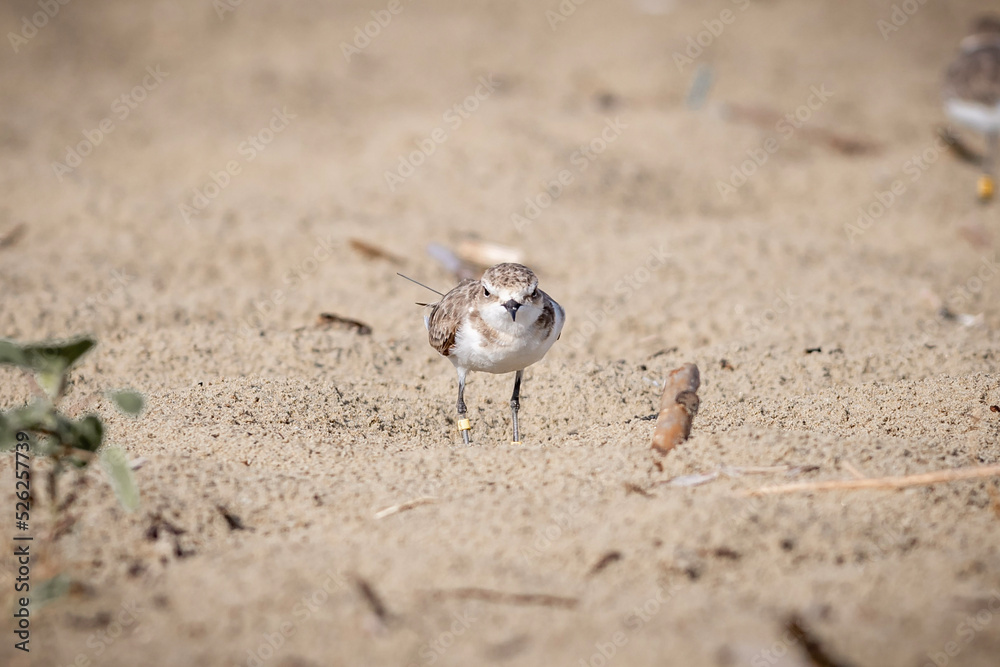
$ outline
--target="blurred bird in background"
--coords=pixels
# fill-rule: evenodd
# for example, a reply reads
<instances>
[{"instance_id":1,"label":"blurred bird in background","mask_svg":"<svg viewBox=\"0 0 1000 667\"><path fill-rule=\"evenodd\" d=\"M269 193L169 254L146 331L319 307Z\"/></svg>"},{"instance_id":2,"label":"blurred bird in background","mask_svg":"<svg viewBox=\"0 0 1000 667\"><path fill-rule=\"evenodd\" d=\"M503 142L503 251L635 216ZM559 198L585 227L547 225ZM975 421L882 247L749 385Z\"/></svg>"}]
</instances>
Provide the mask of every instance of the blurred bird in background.
<instances>
[{"instance_id":1,"label":"blurred bird in background","mask_svg":"<svg viewBox=\"0 0 1000 667\"><path fill-rule=\"evenodd\" d=\"M995 177L1000 155L1000 16L982 16L973 22L971 33L960 42L960 52L946 72L943 89L946 112L952 121L982 134L985 139L986 151L984 156L971 160L978 163L982 171L978 183L978 193L981 200L986 201L992 199L995 191Z\"/></svg>"}]
</instances>

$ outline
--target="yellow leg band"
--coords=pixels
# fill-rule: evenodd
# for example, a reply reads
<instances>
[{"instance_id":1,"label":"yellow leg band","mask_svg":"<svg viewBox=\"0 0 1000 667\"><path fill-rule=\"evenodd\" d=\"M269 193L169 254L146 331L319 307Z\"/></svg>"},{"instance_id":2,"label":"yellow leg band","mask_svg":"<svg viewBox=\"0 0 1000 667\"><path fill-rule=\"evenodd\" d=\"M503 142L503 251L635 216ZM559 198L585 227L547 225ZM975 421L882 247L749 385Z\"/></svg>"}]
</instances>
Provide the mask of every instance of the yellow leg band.
<instances>
[{"instance_id":1,"label":"yellow leg band","mask_svg":"<svg viewBox=\"0 0 1000 667\"><path fill-rule=\"evenodd\" d=\"M992 199L995 192L995 186L992 177L984 174L979 177L977 184L977 192L980 199L985 201Z\"/></svg>"},{"instance_id":2,"label":"yellow leg band","mask_svg":"<svg viewBox=\"0 0 1000 667\"><path fill-rule=\"evenodd\" d=\"M459 431L471 431L471 421L468 419L459 419L457 423Z\"/></svg>"}]
</instances>

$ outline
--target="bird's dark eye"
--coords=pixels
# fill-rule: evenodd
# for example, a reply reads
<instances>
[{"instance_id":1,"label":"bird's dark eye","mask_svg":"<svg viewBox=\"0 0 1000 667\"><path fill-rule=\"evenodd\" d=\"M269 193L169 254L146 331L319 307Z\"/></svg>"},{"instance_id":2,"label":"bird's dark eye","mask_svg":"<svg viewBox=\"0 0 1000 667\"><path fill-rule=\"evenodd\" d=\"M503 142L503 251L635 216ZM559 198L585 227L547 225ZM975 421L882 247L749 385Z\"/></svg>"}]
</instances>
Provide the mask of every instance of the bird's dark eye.
<instances>
[{"instance_id":1,"label":"bird's dark eye","mask_svg":"<svg viewBox=\"0 0 1000 667\"><path fill-rule=\"evenodd\" d=\"M483 292L484 292L484 296L489 297L490 295L490 293L488 289L484 287Z\"/></svg>"},{"instance_id":2,"label":"bird's dark eye","mask_svg":"<svg viewBox=\"0 0 1000 667\"><path fill-rule=\"evenodd\" d=\"M537 298L539 296L537 288L531 293L530 298L533 299Z\"/></svg>"}]
</instances>

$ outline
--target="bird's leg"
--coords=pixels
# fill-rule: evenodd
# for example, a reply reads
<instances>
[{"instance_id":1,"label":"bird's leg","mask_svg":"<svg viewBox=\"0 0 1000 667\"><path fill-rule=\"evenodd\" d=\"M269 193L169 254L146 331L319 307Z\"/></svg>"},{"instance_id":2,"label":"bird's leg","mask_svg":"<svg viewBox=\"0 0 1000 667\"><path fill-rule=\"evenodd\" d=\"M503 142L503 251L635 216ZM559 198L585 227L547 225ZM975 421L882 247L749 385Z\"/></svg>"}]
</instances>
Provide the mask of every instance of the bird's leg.
<instances>
[{"instance_id":1,"label":"bird's leg","mask_svg":"<svg viewBox=\"0 0 1000 667\"><path fill-rule=\"evenodd\" d=\"M982 171L978 186L978 191L981 201L985 202L991 200L994 194L995 186L994 179L997 167L1000 160L1000 131L994 130L986 132L986 153L983 160Z\"/></svg>"},{"instance_id":2,"label":"bird's leg","mask_svg":"<svg viewBox=\"0 0 1000 667\"><path fill-rule=\"evenodd\" d=\"M457 422L458 428L463 435L464 444L469 445L470 441L469 431L471 430L471 424L470 420L466 418L467 408L464 399L464 392L466 377L466 371L463 369L458 369L458 381L459 379L457 406L458 418Z\"/></svg>"},{"instance_id":3,"label":"bird's leg","mask_svg":"<svg viewBox=\"0 0 1000 667\"><path fill-rule=\"evenodd\" d=\"M993 130L987 132L987 153L985 171L991 176L995 176L998 163L1000 159L1000 130Z\"/></svg>"},{"instance_id":4,"label":"bird's leg","mask_svg":"<svg viewBox=\"0 0 1000 667\"><path fill-rule=\"evenodd\" d=\"M520 386L523 374L523 370L518 370L516 373L513 391L510 402L510 406L512 410L513 436L512 444L519 445L520 443L518 420L519 398Z\"/></svg>"}]
</instances>

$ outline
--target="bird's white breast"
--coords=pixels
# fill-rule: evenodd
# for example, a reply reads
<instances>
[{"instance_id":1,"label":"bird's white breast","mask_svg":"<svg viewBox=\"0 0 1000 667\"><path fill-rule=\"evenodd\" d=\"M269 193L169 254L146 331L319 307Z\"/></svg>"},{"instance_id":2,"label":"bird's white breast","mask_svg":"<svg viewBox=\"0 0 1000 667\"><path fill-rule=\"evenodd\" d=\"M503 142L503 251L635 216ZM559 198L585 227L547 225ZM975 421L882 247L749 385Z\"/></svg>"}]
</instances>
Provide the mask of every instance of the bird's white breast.
<instances>
[{"instance_id":1,"label":"bird's white breast","mask_svg":"<svg viewBox=\"0 0 1000 667\"><path fill-rule=\"evenodd\" d=\"M555 318L551 330L545 331L535 326L536 320L541 314L541 310L532 306L522 306L517 313L517 319L513 321L502 306L496 304L484 308L479 312L481 319L478 323L472 313L465 318L457 334L450 357L455 365L469 370L494 373L507 373L520 370L541 360L560 334L564 320L564 314L561 308L555 303ZM484 326L485 333L476 325Z\"/></svg>"},{"instance_id":2,"label":"bird's white breast","mask_svg":"<svg viewBox=\"0 0 1000 667\"><path fill-rule=\"evenodd\" d=\"M946 109L950 118L958 123L981 132L1000 132L1000 104L990 106L955 98L946 101Z\"/></svg>"}]
</instances>

